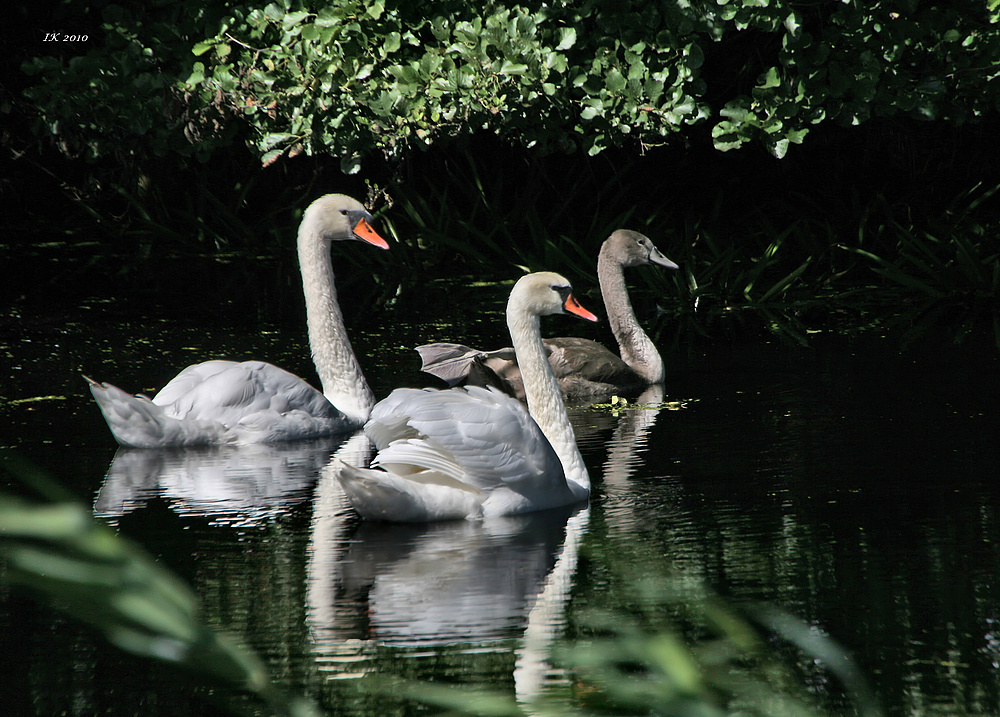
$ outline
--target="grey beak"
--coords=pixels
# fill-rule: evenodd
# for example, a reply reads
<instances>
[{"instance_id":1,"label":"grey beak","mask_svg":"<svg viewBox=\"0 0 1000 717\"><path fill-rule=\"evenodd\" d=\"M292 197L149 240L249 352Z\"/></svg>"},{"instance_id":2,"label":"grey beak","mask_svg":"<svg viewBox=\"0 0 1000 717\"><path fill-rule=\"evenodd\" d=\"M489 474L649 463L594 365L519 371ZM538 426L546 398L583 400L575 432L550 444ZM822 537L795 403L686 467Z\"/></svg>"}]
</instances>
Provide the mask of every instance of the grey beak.
<instances>
[{"instance_id":1,"label":"grey beak","mask_svg":"<svg viewBox=\"0 0 1000 717\"><path fill-rule=\"evenodd\" d=\"M649 259L650 263L656 264L669 269L679 269L678 265L663 254L655 247L653 247L650 252Z\"/></svg>"}]
</instances>

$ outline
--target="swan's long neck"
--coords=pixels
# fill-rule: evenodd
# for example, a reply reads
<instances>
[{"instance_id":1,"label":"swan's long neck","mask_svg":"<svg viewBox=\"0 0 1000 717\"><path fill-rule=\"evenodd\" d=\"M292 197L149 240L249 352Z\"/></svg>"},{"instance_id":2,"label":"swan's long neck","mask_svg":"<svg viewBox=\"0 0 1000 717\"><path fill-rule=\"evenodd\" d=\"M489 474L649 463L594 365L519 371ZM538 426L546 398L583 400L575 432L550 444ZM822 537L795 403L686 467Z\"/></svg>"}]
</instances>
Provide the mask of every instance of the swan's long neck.
<instances>
[{"instance_id":1,"label":"swan's long neck","mask_svg":"<svg viewBox=\"0 0 1000 717\"><path fill-rule=\"evenodd\" d=\"M558 382L548 361L547 354L541 338L539 316L521 308L512 301L507 304L507 321L523 382L529 412L551 444L562 464L567 482L575 496L582 499L589 495L590 480L581 455L577 447L575 435L565 407Z\"/></svg>"},{"instance_id":2,"label":"swan's long neck","mask_svg":"<svg viewBox=\"0 0 1000 717\"><path fill-rule=\"evenodd\" d=\"M333 405L360 425L368 418L375 400L357 361L348 337L337 299L328 242L318 236L320 229L306 220L299 229L298 251L306 308L309 341L312 355L324 394Z\"/></svg>"},{"instance_id":3,"label":"swan's long neck","mask_svg":"<svg viewBox=\"0 0 1000 717\"><path fill-rule=\"evenodd\" d=\"M662 383L665 375L664 365L661 357L655 345L638 323L630 301L621 263L613 258L602 248L598 258L598 277L611 329L618 343L623 361L648 383Z\"/></svg>"}]
</instances>

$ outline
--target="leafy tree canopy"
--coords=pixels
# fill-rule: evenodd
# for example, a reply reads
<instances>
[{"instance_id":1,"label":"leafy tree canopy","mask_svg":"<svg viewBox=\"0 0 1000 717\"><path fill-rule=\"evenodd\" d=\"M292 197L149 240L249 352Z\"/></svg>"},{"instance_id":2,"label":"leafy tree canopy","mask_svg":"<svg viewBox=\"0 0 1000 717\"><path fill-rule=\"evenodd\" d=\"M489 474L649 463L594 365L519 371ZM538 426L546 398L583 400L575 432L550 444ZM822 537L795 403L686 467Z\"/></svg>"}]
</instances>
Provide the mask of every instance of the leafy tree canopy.
<instances>
[{"instance_id":1,"label":"leafy tree canopy","mask_svg":"<svg viewBox=\"0 0 1000 717\"><path fill-rule=\"evenodd\" d=\"M540 151L584 151L594 155L611 146L644 147L710 133L716 149L731 150L758 141L780 158L820 123L858 124L874 116L905 116L963 124L1000 109L1000 0L960 0L932 3L909 0L615 0L491 2L374 0L238 2L73 3L68 4L99 28L78 50L32 57L22 67L33 78L25 96L33 103L40 135L53 137L66 153L96 157L123 152L165 154L173 151L207 157L216 148L240 140L250 141L266 164L287 153L326 153L342 157L343 170L356 173L363 157L375 152L391 157L463 134L486 132Z\"/></svg>"}]
</instances>

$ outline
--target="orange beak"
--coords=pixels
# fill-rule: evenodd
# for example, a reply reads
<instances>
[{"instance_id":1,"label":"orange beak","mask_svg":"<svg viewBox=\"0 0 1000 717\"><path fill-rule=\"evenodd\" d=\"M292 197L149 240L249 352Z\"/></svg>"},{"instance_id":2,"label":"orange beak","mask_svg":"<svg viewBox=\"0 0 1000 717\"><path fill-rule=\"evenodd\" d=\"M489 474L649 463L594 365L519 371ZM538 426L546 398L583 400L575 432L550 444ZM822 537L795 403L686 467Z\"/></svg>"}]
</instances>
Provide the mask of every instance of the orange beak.
<instances>
[{"instance_id":1,"label":"orange beak","mask_svg":"<svg viewBox=\"0 0 1000 717\"><path fill-rule=\"evenodd\" d=\"M586 309L581 305L579 303L572 294L569 294L565 300L563 307L566 311L587 320L596 322L598 319L595 315Z\"/></svg>"},{"instance_id":2,"label":"orange beak","mask_svg":"<svg viewBox=\"0 0 1000 717\"><path fill-rule=\"evenodd\" d=\"M363 217L354 225L353 230L354 235L359 239L366 242L383 249L389 249L389 245L370 225Z\"/></svg>"}]
</instances>

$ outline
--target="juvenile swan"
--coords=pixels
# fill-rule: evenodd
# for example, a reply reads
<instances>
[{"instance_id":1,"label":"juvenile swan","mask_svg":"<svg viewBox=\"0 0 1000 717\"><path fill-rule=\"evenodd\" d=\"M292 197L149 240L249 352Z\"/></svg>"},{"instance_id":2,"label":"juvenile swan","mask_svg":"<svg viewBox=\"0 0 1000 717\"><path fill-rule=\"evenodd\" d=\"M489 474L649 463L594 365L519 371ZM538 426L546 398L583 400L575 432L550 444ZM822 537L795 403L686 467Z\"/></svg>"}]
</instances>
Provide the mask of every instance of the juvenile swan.
<instances>
[{"instance_id":1,"label":"juvenile swan","mask_svg":"<svg viewBox=\"0 0 1000 717\"><path fill-rule=\"evenodd\" d=\"M620 349L620 358L599 343L583 338L561 337L544 340L549 360L566 400L575 403L592 402L616 394L641 391L645 386L664 382L664 363L654 344L638 323L630 301L623 273L623 268L649 264L677 270L677 265L661 253L647 237L637 232L619 229L604 242L599 253L597 272L610 325ZM524 399L521 372L510 348L486 352L456 344L437 343L416 347L422 358L422 370L443 379L450 385L465 384L498 386L517 398Z\"/></svg>"},{"instance_id":2,"label":"juvenile swan","mask_svg":"<svg viewBox=\"0 0 1000 717\"><path fill-rule=\"evenodd\" d=\"M357 468L340 462L335 472L357 512L365 519L410 522L498 516L529 512L566 505L588 499L591 484L540 334L540 316L567 312L595 322L596 317L577 303L567 280L558 274L543 272L523 276L513 287L507 306L507 322L523 378L528 408L496 389L473 386L443 390L397 389L375 407L364 431L379 450L373 464L382 470Z\"/></svg>"},{"instance_id":3,"label":"juvenile swan","mask_svg":"<svg viewBox=\"0 0 1000 717\"><path fill-rule=\"evenodd\" d=\"M231 443L238 444L262 443L309 438L355 430L365 423L376 401L360 369L347 336L334 285L330 251L332 241L361 240L387 250L389 245L371 227L372 217L358 201L344 195L330 194L315 200L305 211L298 232L298 253L305 297L309 344L323 390L322 394L302 379L271 364L260 361L235 362L216 359L185 368L151 399L129 394L112 385L88 380L92 393L119 445L135 447L157 447Z\"/></svg>"}]
</instances>

